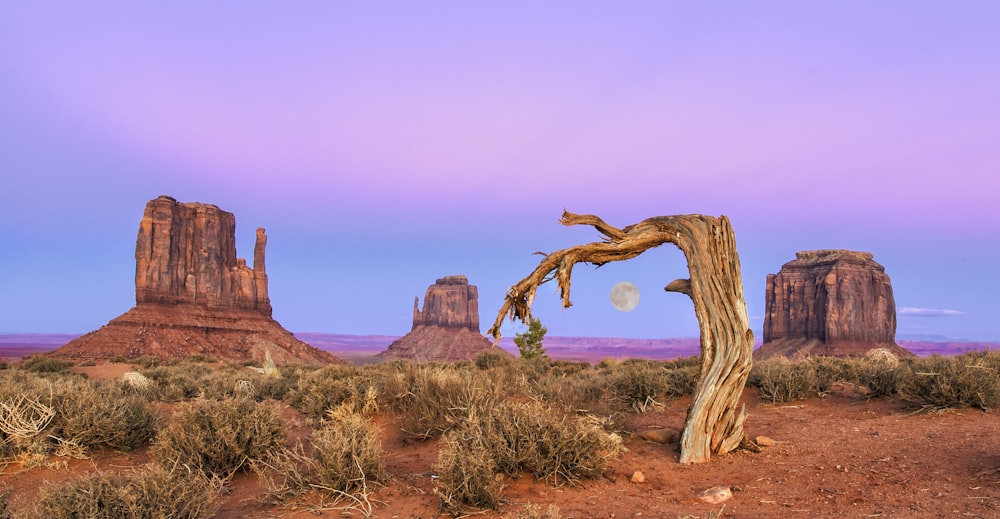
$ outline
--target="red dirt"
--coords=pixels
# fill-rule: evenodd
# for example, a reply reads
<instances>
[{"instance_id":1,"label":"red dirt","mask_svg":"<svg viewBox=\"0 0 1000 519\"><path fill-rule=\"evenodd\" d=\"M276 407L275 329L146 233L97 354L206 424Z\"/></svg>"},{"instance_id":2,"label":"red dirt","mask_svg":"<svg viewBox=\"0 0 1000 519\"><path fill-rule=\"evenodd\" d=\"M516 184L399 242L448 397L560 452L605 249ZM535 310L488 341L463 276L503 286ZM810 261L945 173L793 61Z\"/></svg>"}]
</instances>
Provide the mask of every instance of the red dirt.
<instances>
[{"instance_id":1,"label":"red dirt","mask_svg":"<svg viewBox=\"0 0 1000 519\"><path fill-rule=\"evenodd\" d=\"M722 517L742 518L799 517L1000 517L1000 418L997 414L966 410L935 414L915 414L898 400L863 400L846 392L781 405L759 404L754 390L746 390L744 398L748 413L747 431L752 438L763 434L778 442L759 453L740 452L719 456L702 465L678 465L677 443L663 445L645 442L636 433L625 439L629 452L611 462L604 478L556 488L526 475L507 483L502 509L480 517L497 517L522 511L526 504L556 505L562 518L641 518ZM395 427L393 415L378 418L384 434L385 462L390 481L371 493L372 518L446 518L434 493L434 468L438 442L406 443ZM130 454L99 452L90 460L48 459L62 466L24 470L16 463L8 464L0 475L0 487L10 493L11 509L31 503L41 482L61 481L91 470L122 470L149 461L145 450ZM222 497L221 518L307 517L365 517L358 511L270 505L256 501L261 492L254 476L242 474L230 482ZM661 427L682 428L688 400L670 400L662 410L630 417L634 431ZM696 500L697 493L720 484L733 488L733 498L721 504L710 505ZM287 409L292 436L300 437L307 432L293 410ZM90 377L119 376L120 366L109 372L101 367L85 368ZM630 476L638 469L645 477L645 483L631 483Z\"/></svg>"}]
</instances>

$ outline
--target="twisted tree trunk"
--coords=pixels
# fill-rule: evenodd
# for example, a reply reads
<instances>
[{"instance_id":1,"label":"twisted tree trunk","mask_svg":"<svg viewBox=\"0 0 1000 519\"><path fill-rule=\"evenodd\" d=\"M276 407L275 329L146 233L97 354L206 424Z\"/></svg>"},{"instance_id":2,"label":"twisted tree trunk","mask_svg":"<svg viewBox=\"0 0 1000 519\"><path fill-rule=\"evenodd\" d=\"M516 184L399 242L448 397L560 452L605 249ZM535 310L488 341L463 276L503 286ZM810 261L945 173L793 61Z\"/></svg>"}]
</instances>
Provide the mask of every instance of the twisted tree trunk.
<instances>
[{"instance_id":1,"label":"twisted tree trunk","mask_svg":"<svg viewBox=\"0 0 1000 519\"><path fill-rule=\"evenodd\" d=\"M496 319L488 332L499 342L501 325L505 317L531 322L530 308L539 285L554 279L558 281L563 307L570 307L570 281L573 265L582 262L599 266L612 261L627 260L664 243L673 243L685 254L691 278L674 280L664 290L685 293L693 302L700 331L701 363L700 374L681 437L680 463L706 462L712 455L729 452L743 445L751 445L743 429L745 411L738 404L752 364L753 334L749 326L734 232L727 217L692 215L654 217L621 229L609 225L597 216L564 213L560 221L563 225L591 225L607 238L603 241L575 246L548 254L531 274L510 288Z\"/></svg>"}]
</instances>

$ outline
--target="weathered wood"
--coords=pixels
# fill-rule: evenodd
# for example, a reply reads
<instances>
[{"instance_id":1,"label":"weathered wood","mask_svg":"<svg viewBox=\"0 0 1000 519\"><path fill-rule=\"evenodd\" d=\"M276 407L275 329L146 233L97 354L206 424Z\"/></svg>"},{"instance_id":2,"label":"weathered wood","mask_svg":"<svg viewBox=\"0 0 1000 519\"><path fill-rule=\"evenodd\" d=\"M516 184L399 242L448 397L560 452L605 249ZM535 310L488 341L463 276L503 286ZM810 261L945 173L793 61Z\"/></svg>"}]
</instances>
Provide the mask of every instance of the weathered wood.
<instances>
[{"instance_id":1,"label":"weathered wood","mask_svg":"<svg viewBox=\"0 0 1000 519\"><path fill-rule=\"evenodd\" d=\"M581 262L597 265L634 258L645 251L665 243L673 243L685 254L691 278L674 280L664 290L687 294L693 303L700 330L701 362L700 374L681 437L681 463L707 462L712 455L729 452L749 442L743 428L745 412L738 404L752 365L753 334L749 326L734 232L726 216L681 215L650 218L622 229L615 228L596 216L564 213L560 221L563 225L591 225L605 237L604 241L575 246L546 255L534 271L509 289L496 319L488 332L499 342L501 324L506 317L530 323L532 305L538 286L553 279L558 283L563 307L570 307L570 281L573 265Z\"/></svg>"}]
</instances>

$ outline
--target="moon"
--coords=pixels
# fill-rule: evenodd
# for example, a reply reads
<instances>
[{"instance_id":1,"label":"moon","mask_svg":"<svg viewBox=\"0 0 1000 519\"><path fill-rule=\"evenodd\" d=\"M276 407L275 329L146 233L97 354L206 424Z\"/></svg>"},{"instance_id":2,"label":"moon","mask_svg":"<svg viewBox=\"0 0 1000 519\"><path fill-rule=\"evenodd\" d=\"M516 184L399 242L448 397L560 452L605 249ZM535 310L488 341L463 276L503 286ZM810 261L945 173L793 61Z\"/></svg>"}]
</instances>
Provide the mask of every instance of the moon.
<instances>
[{"instance_id":1,"label":"moon","mask_svg":"<svg viewBox=\"0 0 1000 519\"><path fill-rule=\"evenodd\" d=\"M611 290L610 297L612 305L618 310L624 312L630 312L638 305L640 296L638 288L630 282L624 281L616 284Z\"/></svg>"}]
</instances>

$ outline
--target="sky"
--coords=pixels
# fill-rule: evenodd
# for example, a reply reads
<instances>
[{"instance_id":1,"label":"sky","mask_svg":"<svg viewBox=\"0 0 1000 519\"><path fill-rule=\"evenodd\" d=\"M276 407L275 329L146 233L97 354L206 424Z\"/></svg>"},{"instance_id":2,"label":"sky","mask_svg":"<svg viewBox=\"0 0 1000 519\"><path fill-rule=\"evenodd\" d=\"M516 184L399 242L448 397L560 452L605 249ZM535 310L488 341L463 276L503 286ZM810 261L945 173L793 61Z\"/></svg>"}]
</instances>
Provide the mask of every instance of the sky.
<instances>
[{"instance_id":1,"label":"sky","mask_svg":"<svg viewBox=\"0 0 1000 519\"><path fill-rule=\"evenodd\" d=\"M410 330L413 300L439 277L464 273L479 290L482 330L493 321L507 289L538 265L535 254L600 239L593 229L560 226L562 210L597 215L619 228L652 216L695 213L729 216L736 232L749 317L759 336L763 321L765 279L802 250L840 248L872 252L892 280L898 314L897 336L1000 341L1000 209L1000 3L992 1L545 2L195 1L153 2L40 2L0 2L0 333L85 333L134 306L134 241L146 202L164 193L184 202L209 202L236 215L238 256L252 259L255 228L267 228L269 290L276 320L294 332L401 335ZM657 338L698 336L691 300L661 287L687 274L682 252L668 243L628 262L574 269L571 309L561 309L554 284L541 287L533 309L552 335ZM611 307L609 289L620 281L632 281L641 292L639 307L627 314ZM505 336L523 328L507 324Z\"/></svg>"}]
</instances>

